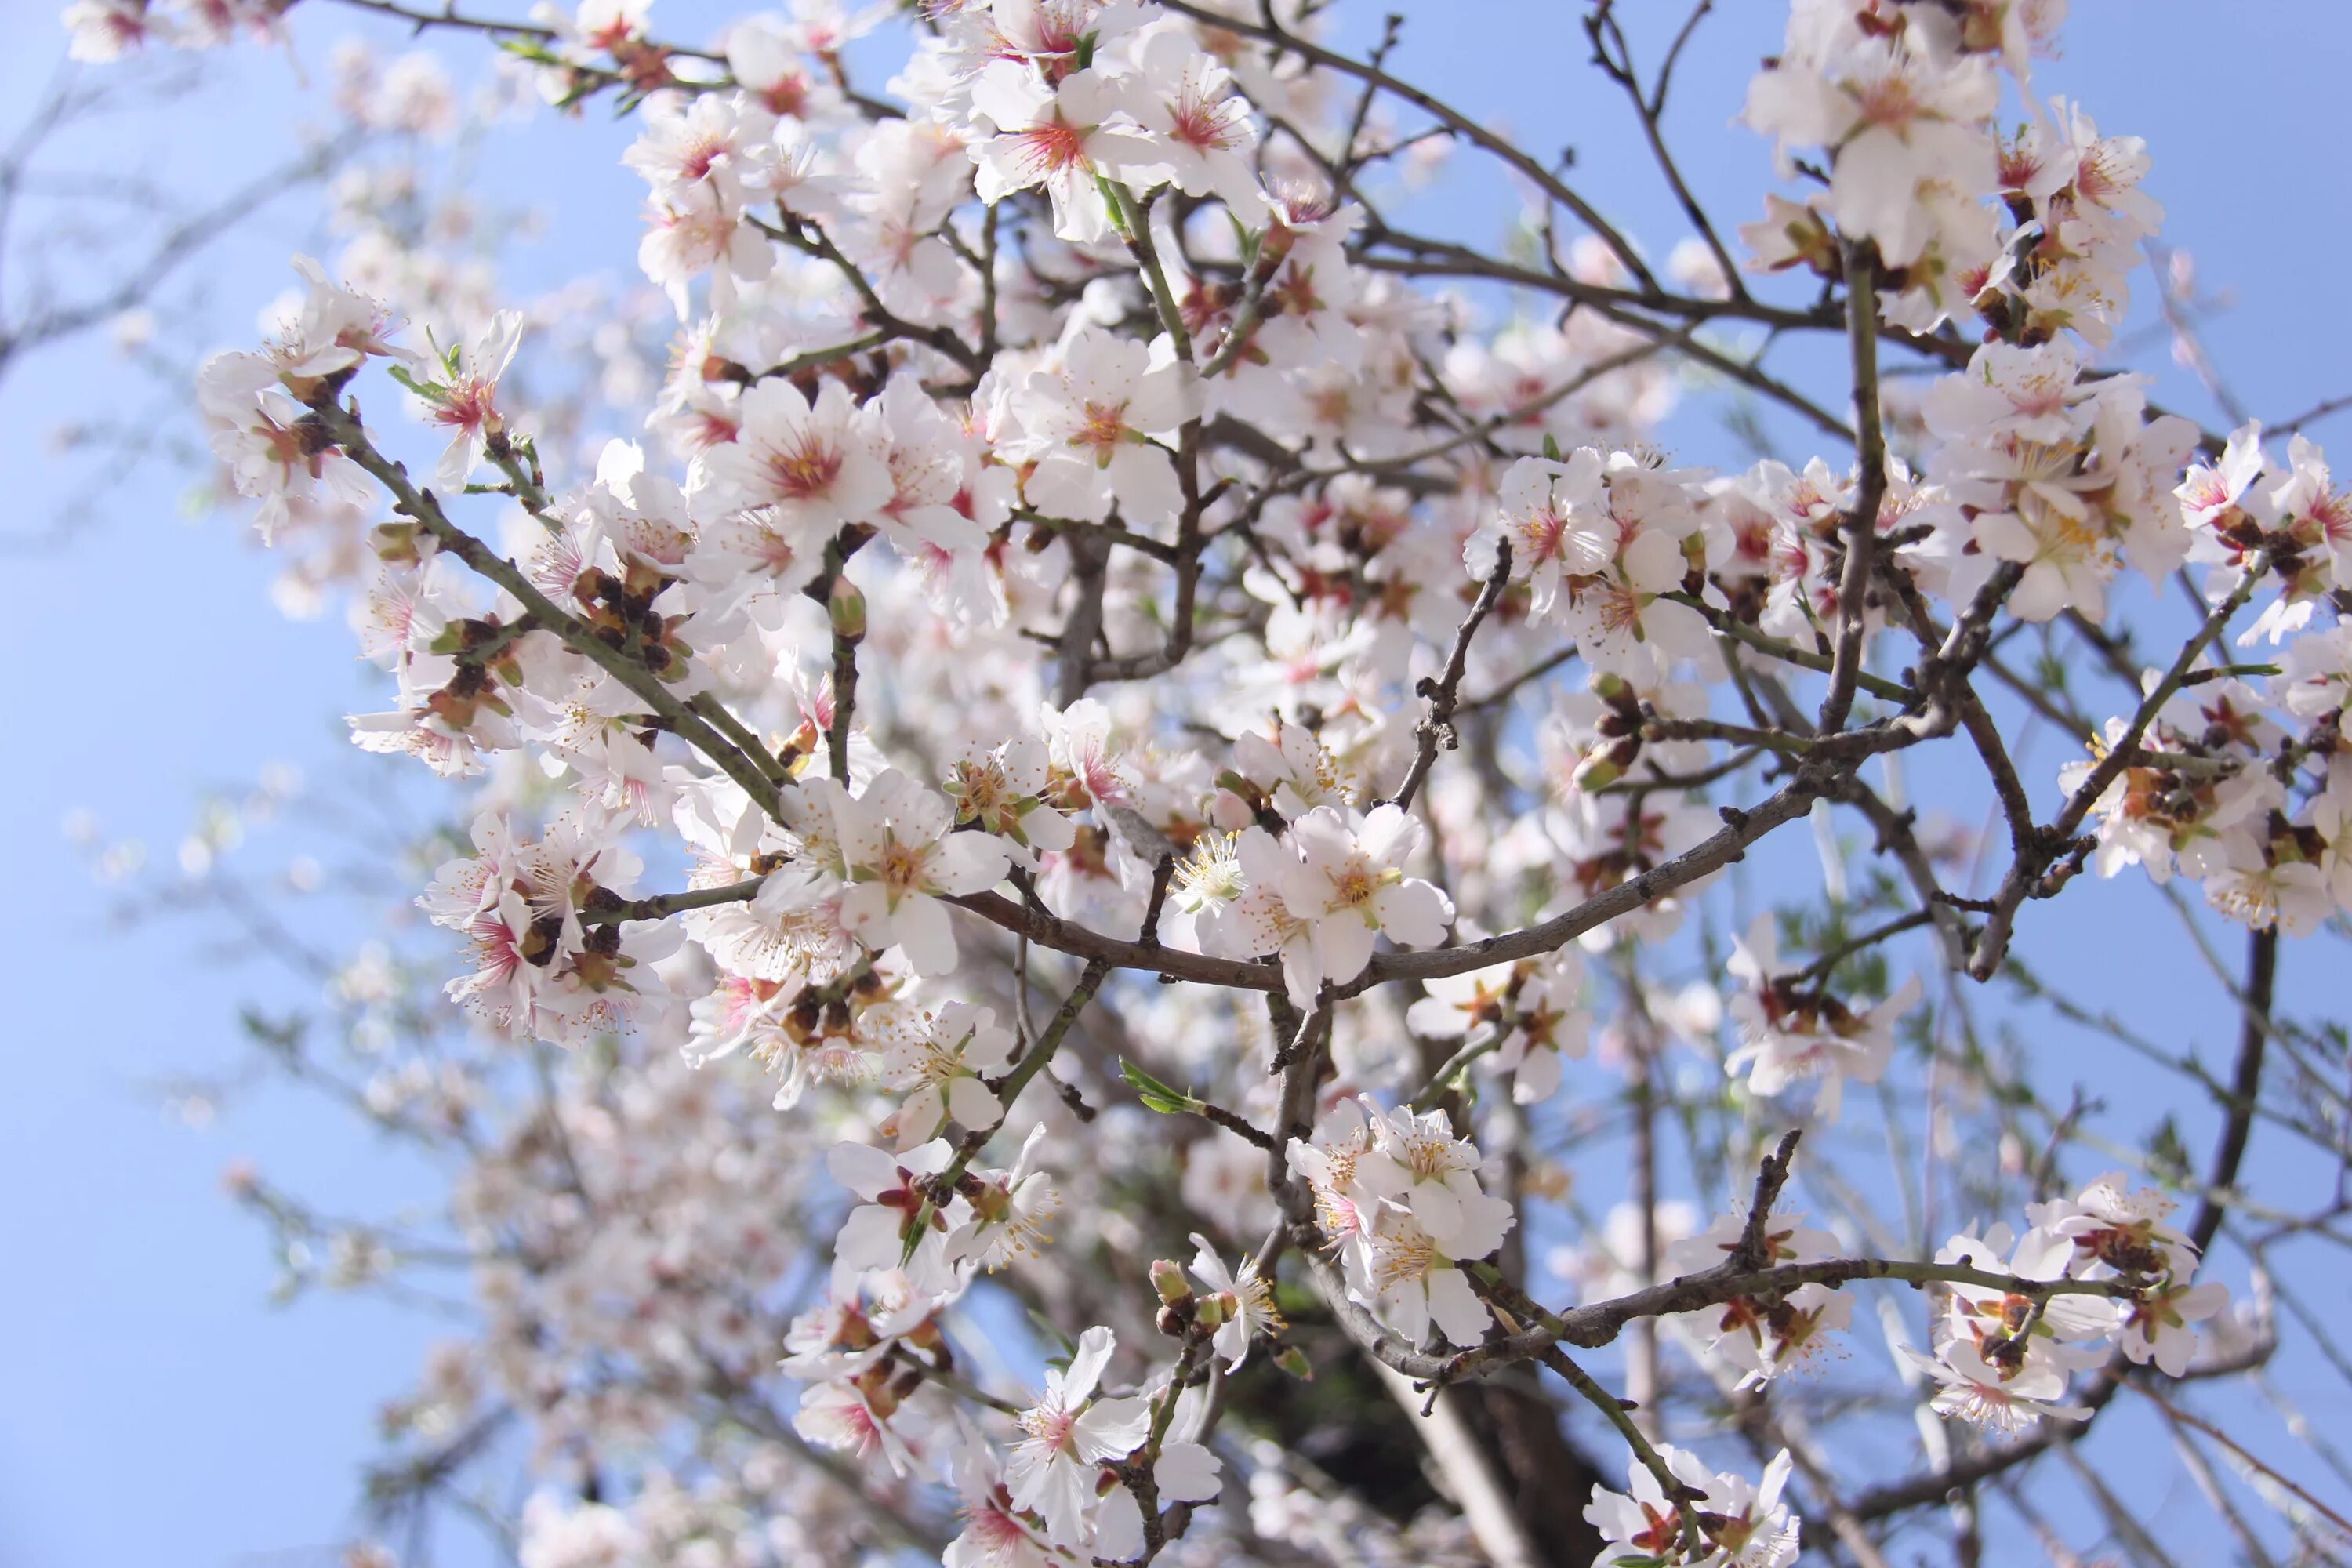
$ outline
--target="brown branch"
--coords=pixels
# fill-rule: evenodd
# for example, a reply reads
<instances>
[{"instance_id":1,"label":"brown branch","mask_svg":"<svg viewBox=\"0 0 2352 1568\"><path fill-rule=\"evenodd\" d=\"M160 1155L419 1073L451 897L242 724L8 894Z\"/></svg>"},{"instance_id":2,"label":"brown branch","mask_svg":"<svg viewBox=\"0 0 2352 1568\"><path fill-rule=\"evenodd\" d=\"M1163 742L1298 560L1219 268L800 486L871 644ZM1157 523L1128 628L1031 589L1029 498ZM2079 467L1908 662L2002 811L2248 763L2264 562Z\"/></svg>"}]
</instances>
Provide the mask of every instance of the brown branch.
<instances>
[{"instance_id":1,"label":"brown branch","mask_svg":"<svg viewBox=\"0 0 2352 1568\"><path fill-rule=\"evenodd\" d=\"M1580 196L1526 152L1419 89L1375 67L1323 47L1278 26L1268 8L1256 24L1186 0L1165 0L1166 7L1226 32L1252 37L1375 87L1404 100L1528 179L1542 193L1571 212L1604 242L1623 266L1650 291L1657 291L1657 283L1636 248Z\"/></svg>"},{"instance_id":2,"label":"brown branch","mask_svg":"<svg viewBox=\"0 0 2352 1568\"><path fill-rule=\"evenodd\" d=\"M2141 737L2182 685L2195 663L2269 573L2269 552L2259 552L2242 565L2239 584L2211 611L2182 648L2164 676L2147 690L2125 730L2065 804L2053 824L2040 831L2033 853L2018 856L1993 901L1994 907L1979 936L1968 967L1972 977L1982 982L1995 973L2006 950L2017 910L2028 897L2052 897L2065 878L2045 876L2061 856L2075 852L2075 831L2112 783L2129 766Z\"/></svg>"},{"instance_id":3,"label":"brown branch","mask_svg":"<svg viewBox=\"0 0 2352 1568\"><path fill-rule=\"evenodd\" d=\"M1595 63L1627 93L1658 169L1694 228L1709 249L1733 295L1744 297L1748 292L1735 259L1690 188L1664 141L1662 121L1667 90L1675 64L1697 26L1712 8L1713 0L1698 0L1670 46L1653 96L1645 96L1633 62L1630 45L1615 17L1613 0L1601 0L1583 23L1593 46ZM1604 35L1617 46L1617 57L1612 60L1604 43Z\"/></svg>"},{"instance_id":4,"label":"brown branch","mask_svg":"<svg viewBox=\"0 0 2352 1568\"><path fill-rule=\"evenodd\" d=\"M1507 540L1499 544L1496 563L1459 627L1453 647L1440 677L1433 680L1425 677L1419 684L1418 694L1429 702L1429 710L1416 727L1417 752L1396 793L1384 802L1409 810L1441 747L1450 749L1457 743L1451 725L1472 639L1507 588L1511 564L1511 549Z\"/></svg>"},{"instance_id":5,"label":"brown branch","mask_svg":"<svg viewBox=\"0 0 2352 1568\"><path fill-rule=\"evenodd\" d=\"M646 666L608 645L550 599L515 564L451 521L433 492L416 488L403 464L385 458L373 445L355 413L339 403L340 386L331 383L322 388L310 405L329 437L394 496L397 511L416 521L459 561L521 602L539 626L609 673L662 719L681 740L698 750L764 808L773 805L777 787L753 761L743 754L683 700L669 691Z\"/></svg>"},{"instance_id":6,"label":"brown branch","mask_svg":"<svg viewBox=\"0 0 2352 1568\"><path fill-rule=\"evenodd\" d=\"M2222 1135L2209 1171L2205 1191L2187 1234L2201 1256L2209 1248L2230 1205L2225 1194L2233 1191L2251 1134L2264 1062L2265 1047L2271 1031L2270 1016L2275 989L2279 941L2275 929L2249 932L2245 979L2241 998L2242 1024L2235 1068L2225 1104L2228 1108Z\"/></svg>"},{"instance_id":7,"label":"brown branch","mask_svg":"<svg viewBox=\"0 0 2352 1568\"><path fill-rule=\"evenodd\" d=\"M1831 670L1831 684L1820 711L1819 727L1825 734L1841 731L1850 711L1862 668L1879 509L1886 488L1886 455L1880 405L1876 346L1876 250L1867 240L1845 244L1847 316L1854 404L1858 424L1856 494L1841 525L1845 549L1837 604L1837 641Z\"/></svg>"},{"instance_id":8,"label":"brown branch","mask_svg":"<svg viewBox=\"0 0 2352 1568\"><path fill-rule=\"evenodd\" d=\"M593 906L581 912L582 923L592 925L661 919L677 912L753 900L768 879L763 875L714 887L640 898L610 904Z\"/></svg>"}]
</instances>

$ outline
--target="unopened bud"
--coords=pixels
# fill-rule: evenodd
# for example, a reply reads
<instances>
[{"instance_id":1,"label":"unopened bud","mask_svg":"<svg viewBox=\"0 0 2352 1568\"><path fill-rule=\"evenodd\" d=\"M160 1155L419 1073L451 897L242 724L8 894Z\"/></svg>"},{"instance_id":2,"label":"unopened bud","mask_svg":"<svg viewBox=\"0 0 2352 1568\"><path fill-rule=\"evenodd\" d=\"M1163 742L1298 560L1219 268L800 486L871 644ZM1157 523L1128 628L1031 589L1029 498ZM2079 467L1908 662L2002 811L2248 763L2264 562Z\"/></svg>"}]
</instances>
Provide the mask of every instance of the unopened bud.
<instances>
[{"instance_id":1,"label":"unopened bud","mask_svg":"<svg viewBox=\"0 0 2352 1568\"><path fill-rule=\"evenodd\" d=\"M1276 1365L1286 1373L1304 1381L1312 1381L1314 1376L1311 1365L1304 1352L1297 1346L1285 1344L1276 1352L1273 1359Z\"/></svg>"},{"instance_id":2,"label":"unopened bud","mask_svg":"<svg viewBox=\"0 0 2352 1568\"><path fill-rule=\"evenodd\" d=\"M835 576L827 599L827 608L832 628L835 636L855 642L866 636L866 605L862 593L844 576Z\"/></svg>"},{"instance_id":3,"label":"unopened bud","mask_svg":"<svg viewBox=\"0 0 2352 1568\"><path fill-rule=\"evenodd\" d=\"M1232 1298L1224 1295L1212 1295L1200 1298L1194 1304L1194 1320L1203 1329L1213 1329L1224 1322L1231 1314L1227 1307Z\"/></svg>"},{"instance_id":4,"label":"unopened bud","mask_svg":"<svg viewBox=\"0 0 2352 1568\"><path fill-rule=\"evenodd\" d=\"M1597 748L1586 753L1574 769L1571 778L1572 788L1591 793L1604 788L1622 777L1639 752L1641 742L1637 737L1626 737L1605 746Z\"/></svg>"},{"instance_id":5,"label":"unopened bud","mask_svg":"<svg viewBox=\"0 0 2352 1568\"><path fill-rule=\"evenodd\" d=\"M1150 1279L1156 1294L1164 1305L1173 1306L1191 1299L1192 1291L1181 1266L1172 1260L1162 1258L1154 1261L1150 1268Z\"/></svg>"}]
</instances>

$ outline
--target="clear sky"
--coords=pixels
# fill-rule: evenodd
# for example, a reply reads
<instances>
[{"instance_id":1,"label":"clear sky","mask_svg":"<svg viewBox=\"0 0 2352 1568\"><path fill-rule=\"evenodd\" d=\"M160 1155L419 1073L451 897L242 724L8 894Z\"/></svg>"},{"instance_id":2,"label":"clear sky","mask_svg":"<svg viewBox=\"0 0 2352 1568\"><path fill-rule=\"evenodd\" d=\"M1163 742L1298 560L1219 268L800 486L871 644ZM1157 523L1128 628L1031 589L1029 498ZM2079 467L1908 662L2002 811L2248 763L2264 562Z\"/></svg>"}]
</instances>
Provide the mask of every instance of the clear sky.
<instances>
[{"instance_id":1,"label":"clear sky","mask_svg":"<svg viewBox=\"0 0 2352 1568\"><path fill-rule=\"evenodd\" d=\"M342 760L339 713L359 702L360 674L340 623L289 624L268 603L268 566L225 521L184 521L171 473L138 475L96 502L97 520L58 547L0 555L13 594L0 626L0 679L13 721L5 779L16 893L0 903L0 932L23 998L11 1014L0 1141L0 1564L307 1565L347 1530L376 1404L404 1387L435 1325L386 1305L341 1300L272 1310L263 1237L219 1193L223 1165L248 1156L291 1186L382 1206L430 1179L313 1102L263 1093L200 1131L165 1114L155 1084L237 1062L236 1007L250 997L300 1001L301 987L226 962L184 926L121 931L58 825L77 807L169 860L198 795L284 759L324 777ZM2075 0L2064 58L2042 69L2043 90L2082 97L2105 130L2148 139L2170 244L2195 253L2206 281L2238 300L2210 330L2214 356L2258 411L2278 416L2352 389L2352 205L2341 110L2352 11L2342 0ZM1471 111L1514 122L1538 148L1575 142L1578 184L1661 254L1684 234L1609 88L1587 68L1572 6L1551 0L1457 0L1412 13L1393 68ZM243 50L195 100L124 119L85 143L72 168L139 171L187 190L224 189L278 159L284 127L320 110L327 45L357 25L322 5L297 10L294 59ZM518 253L524 285L550 281L583 252L631 266L636 184L612 163L626 137L594 112L578 128L540 128L489 179L510 191L530 182L557 212L551 237ZM1755 60L1777 46L1780 5L1736 0L1711 22L1677 89L1671 121L1694 183L1726 224L1754 216L1767 153L1730 121ZM2066 921L2029 914L2024 939L2218 1047L2227 1022L2174 955L2179 942L2137 887L2070 894ZM58 415L121 405L130 374L100 339L22 366L0 389L0 471L11 478L6 531L39 532L81 481L47 454ZM294 248L327 250L310 197L282 201L198 274L209 286L170 315L201 340L244 342ZM0 0L0 101L16 116L63 53L51 4ZM1504 187L1484 174L1444 186L1423 209L1480 238ZM2162 397L2212 425L2223 420L2191 380L2168 370ZM661 29L693 37L701 25L665 0ZM2289 996L2323 995L2288 954ZM2352 418L2315 433L2352 447ZM264 871L286 852L264 845L251 864ZM1388 6L1362 6L1355 36Z\"/></svg>"}]
</instances>

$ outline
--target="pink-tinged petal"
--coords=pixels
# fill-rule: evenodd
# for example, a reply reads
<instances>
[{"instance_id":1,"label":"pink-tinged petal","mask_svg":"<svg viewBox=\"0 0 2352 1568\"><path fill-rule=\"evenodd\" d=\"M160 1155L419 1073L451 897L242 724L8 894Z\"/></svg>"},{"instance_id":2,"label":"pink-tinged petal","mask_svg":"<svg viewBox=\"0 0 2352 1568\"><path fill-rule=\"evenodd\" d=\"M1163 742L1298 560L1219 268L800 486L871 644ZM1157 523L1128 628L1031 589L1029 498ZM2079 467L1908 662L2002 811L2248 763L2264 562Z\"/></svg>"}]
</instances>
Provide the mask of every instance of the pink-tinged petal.
<instances>
[{"instance_id":1,"label":"pink-tinged petal","mask_svg":"<svg viewBox=\"0 0 2352 1568\"><path fill-rule=\"evenodd\" d=\"M970 95L973 107L1004 131L1017 130L1034 124L1052 96L1028 68L1015 61L996 61L973 79Z\"/></svg>"},{"instance_id":2,"label":"pink-tinged petal","mask_svg":"<svg viewBox=\"0 0 2352 1568\"><path fill-rule=\"evenodd\" d=\"M1407 1282L1367 1305L1375 1306L1381 1318L1408 1342L1418 1344L1426 1336L1431 1320L1431 1304L1421 1280Z\"/></svg>"},{"instance_id":3,"label":"pink-tinged petal","mask_svg":"<svg viewBox=\"0 0 2352 1568\"><path fill-rule=\"evenodd\" d=\"M943 1117L947 1114L940 1092L935 1084L926 1080L910 1092L901 1103L897 1115L898 1136L902 1139L909 1137L928 1137L941 1127Z\"/></svg>"},{"instance_id":4,"label":"pink-tinged petal","mask_svg":"<svg viewBox=\"0 0 2352 1568\"><path fill-rule=\"evenodd\" d=\"M2023 563L2030 561L2040 552L2041 541L2020 517L2009 512L1983 512L1975 519L1975 536L1981 548L2002 560Z\"/></svg>"},{"instance_id":5,"label":"pink-tinged petal","mask_svg":"<svg viewBox=\"0 0 2352 1568\"><path fill-rule=\"evenodd\" d=\"M1315 808L1293 823L1287 838L1300 860L1312 868L1344 866L1355 848L1355 839L1347 821L1335 808L1327 805Z\"/></svg>"},{"instance_id":6,"label":"pink-tinged petal","mask_svg":"<svg viewBox=\"0 0 2352 1568\"><path fill-rule=\"evenodd\" d=\"M1451 1255L1459 1258L1483 1258L1498 1248L1516 1219L1508 1200L1481 1193L1459 1194L1460 1213L1455 1237L1450 1238Z\"/></svg>"},{"instance_id":7,"label":"pink-tinged petal","mask_svg":"<svg viewBox=\"0 0 2352 1568\"><path fill-rule=\"evenodd\" d=\"M1263 827L1252 826L1242 831L1235 843L1236 859L1250 886L1278 894L1283 881L1288 871L1297 862L1296 857Z\"/></svg>"},{"instance_id":8,"label":"pink-tinged petal","mask_svg":"<svg viewBox=\"0 0 2352 1568\"><path fill-rule=\"evenodd\" d=\"M436 467L435 478L436 489L445 496L462 490L481 455L481 444L476 436L462 432L446 448Z\"/></svg>"},{"instance_id":9,"label":"pink-tinged petal","mask_svg":"<svg viewBox=\"0 0 2352 1568\"><path fill-rule=\"evenodd\" d=\"M1441 997L1428 996L1414 1002L1408 1010L1406 1019L1408 1028L1416 1035L1433 1038L1453 1038L1466 1034L1471 1016L1467 1011Z\"/></svg>"},{"instance_id":10,"label":"pink-tinged petal","mask_svg":"<svg viewBox=\"0 0 2352 1568\"><path fill-rule=\"evenodd\" d=\"M1323 967L1317 954L1308 931L1304 928L1284 943L1280 951L1283 963L1286 994L1293 1005L1301 1009L1312 1008L1324 979Z\"/></svg>"},{"instance_id":11,"label":"pink-tinged petal","mask_svg":"<svg viewBox=\"0 0 2352 1568\"><path fill-rule=\"evenodd\" d=\"M2068 607L2073 598L2062 570L2045 561L2028 566L2009 603L2010 609L2019 619L2031 623L2048 622Z\"/></svg>"},{"instance_id":12,"label":"pink-tinged petal","mask_svg":"<svg viewBox=\"0 0 2352 1568\"><path fill-rule=\"evenodd\" d=\"M1234 1289L1234 1279L1206 1237L1196 1232L1189 1237L1196 1247L1196 1254L1191 1265L1192 1271L1213 1290L1222 1291Z\"/></svg>"},{"instance_id":13,"label":"pink-tinged petal","mask_svg":"<svg viewBox=\"0 0 2352 1568\"><path fill-rule=\"evenodd\" d=\"M883 858L887 840L881 814L849 797L845 788L829 783L822 797L831 799L835 819L835 832L845 864L871 866L878 864Z\"/></svg>"},{"instance_id":14,"label":"pink-tinged petal","mask_svg":"<svg viewBox=\"0 0 2352 1568\"><path fill-rule=\"evenodd\" d=\"M954 1150L945 1139L935 1139L896 1157L898 1167L914 1175L935 1175L945 1170L953 1163Z\"/></svg>"},{"instance_id":15,"label":"pink-tinged petal","mask_svg":"<svg viewBox=\"0 0 2352 1568\"><path fill-rule=\"evenodd\" d=\"M1063 448L1046 453L1023 484L1029 503L1046 514L1097 523L1108 516L1113 497L1100 469L1089 459Z\"/></svg>"},{"instance_id":16,"label":"pink-tinged petal","mask_svg":"<svg viewBox=\"0 0 2352 1568\"><path fill-rule=\"evenodd\" d=\"M836 1292L854 1286L857 1276L870 1269L897 1268L903 1249L903 1215L898 1209L866 1204L851 1210L835 1239L834 1270Z\"/></svg>"},{"instance_id":17,"label":"pink-tinged petal","mask_svg":"<svg viewBox=\"0 0 2352 1568\"><path fill-rule=\"evenodd\" d=\"M1503 533L1499 527L1490 524L1480 528L1464 542L1463 563L1468 576L1482 581L1491 576L1499 562Z\"/></svg>"},{"instance_id":18,"label":"pink-tinged petal","mask_svg":"<svg viewBox=\"0 0 2352 1568\"><path fill-rule=\"evenodd\" d=\"M1045 1518L1048 1538L1057 1544L1075 1548L1086 1540L1085 1510L1093 1498L1094 1472L1060 1456L1038 1461L1035 1469L1024 1471L1022 1463L1024 1450L1017 1449L1007 1468L1015 1507L1034 1510Z\"/></svg>"},{"instance_id":19,"label":"pink-tinged petal","mask_svg":"<svg viewBox=\"0 0 2352 1568\"><path fill-rule=\"evenodd\" d=\"M1462 1217L1462 1206L1458 1196L1440 1182L1423 1182L1412 1185L1406 1199L1416 1222L1441 1249L1449 1249L1455 1244Z\"/></svg>"},{"instance_id":20,"label":"pink-tinged petal","mask_svg":"<svg viewBox=\"0 0 2352 1568\"><path fill-rule=\"evenodd\" d=\"M1562 1080L1561 1055L1559 1051L1548 1048L1530 1050L1519 1064L1513 1077L1512 1094L1514 1103L1524 1106L1541 1103L1556 1093Z\"/></svg>"}]
</instances>

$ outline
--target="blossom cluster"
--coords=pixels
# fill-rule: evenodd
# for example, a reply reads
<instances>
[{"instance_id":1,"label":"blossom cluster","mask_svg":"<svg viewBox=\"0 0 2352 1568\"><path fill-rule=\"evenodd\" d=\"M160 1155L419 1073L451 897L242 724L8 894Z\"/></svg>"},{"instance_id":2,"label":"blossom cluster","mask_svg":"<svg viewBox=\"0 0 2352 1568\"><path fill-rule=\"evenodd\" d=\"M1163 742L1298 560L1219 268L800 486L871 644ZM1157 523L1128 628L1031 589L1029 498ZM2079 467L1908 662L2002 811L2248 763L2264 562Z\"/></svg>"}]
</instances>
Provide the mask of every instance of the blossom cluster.
<instances>
[{"instance_id":1,"label":"blossom cluster","mask_svg":"<svg viewBox=\"0 0 2352 1568\"><path fill-rule=\"evenodd\" d=\"M444 994L518 1058L547 1042L607 1090L576 1089L476 1175L469 1217L520 1238L495 1280L494 1379L567 1450L604 1454L782 1365L798 1406L726 1459L725 1508L777 1508L780 1454L822 1448L896 1500L934 1486L958 1500L950 1568L1150 1559L1239 1478L1219 1391L1254 1355L1301 1366L1277 1294L1284 1255L1363 1350L1385 1359L1527 1351L1553 1318L1511 1283L1509 1255L1570 1185L1527 1131L1568 1125L1600 1077L1647 1119L1681 1042L1706 1055L1704 1100L1744 1124L1828 1125L1852 1086L1886 1084L1927 986L1843 963L1915 928L1951 970L1997 967L2007 919L2086 864L2194 878L2230 919L2294 935L2352 906L2352 503L2299 434L2280 462L2252 425L2221 443L2106 366L2134 256L2158 226L2144 148L2030 88L2061 5L1801 0L1745 115L1816 188L1743 231L1759 270L1807 267L1844 289L1859 365L1901 347L1934 374L1909 401L1857 372L1853 461L1683 462L1655 440L1680 386L1666 364L1715 311L1755 303L1725 267L1683 256L1677 297L1603 226L1500 274L1399 234L1365 193L1371 103L1282 43L1317 29L1288 7L1007 0L925 6L887 101L856 87L843 50L880 21L810 0L688 51L656 42L643 5L593 0L516 33L518 68L560 107L609 89L639 112L626 165L646 186L639 271L676 326L667 370L635 382L628 331L604 351L625 437L531 381L551 324L373 232L303 280L266 345L208 361L195 390L224 485L253 501L264 538L335 537L307 586L341 584L390 705L350 719L352 739L476 792L471 838L415 901L466 952ZM1596 1302L1639 1294L1702 1370L1749 1389L1817 1360L1853 1322L1854 1281L1893 1274L1943 1291L1917 1373L1935 1409L2013 1433L2116 1356L2180 1375L2224 1298L2156 1196L2110 1178L1912 1264L1779 1215L1662 1224L1659 1201L1583 1279ZM1769 910L1679 993L1640 966L1705 917L1705 895L1773 826L1864 806L1908 913L1791 964ZM1584 1511L1614 1562L1788 1568L1801 1542L1786 1452L1753 1481L1660 1442ZM2082 626L2141 707L2107 723L2044 830L1974 681L2007 633ZM1864 760L1965 743L1981 752L2016 839L2008 903L1954 893L1919 813L1873 792ZM551 1564L667 1552L667 1480L632 1504L536 1503L525 1559ZM2185 573L2207 610L2163 668L2109 637L2129 569L2151 586ZM1075 1311L1039 1391L1015 1400L971 1342L1053 1291ZM79 0L68 16L85 55L183 29L138 0ZM1569 308L1513 314L1410 279L1462 276L1555 287ZM621 1203L625 1244L517 1196L561 1163L572 1204ZM2230 619L2269 593L2245 637L2284 644L2276 670L2210 662ZM614 1360L656 1368L675 1406L601 1398ZM398 386L426 456L358 399L373 373ZM1294 1486L1269 1462L1247 1479L1278 1537ZM384 88L395 118L440 124L436 93ZM1190 1271L1155 1255L1154 1229L1192 1238ZM2032 118L2013 138L1995 120L2011 89ZM777 1286L804 1237L825 1260Z\"/></svg>"},{"instance_id":2,"label":"blossom cluster","mask_svg":"<svg viewBox=\"0 0 2352 1568\"><path fill-rule=\"evenodd\" d=\"M1972 1284L1952 1285L1931 1356L1906 1348L1906 1354L1938 1385L1934 1406L1999 1432L2013 1432L2045 1416L2080 1421L2091 1413L2084 1406L2062 1403L2072 1373L2100 1366L2115 1349L2132 1363L2153 1363L2175 1377L2187 1370L2198 1346L2196 1328L2224 1307L2228 1292L2217 1283L2191 1284L2200 1256L2189 1238L2165 1220L2172 1202L2160 1193L2133 1191L2117 1173L2098 1180L2076 1195L2029 1206L2030 1229L2021 1238L2001 1224L1985 1234L1955 1236L1937 1255L1938 1263L1962 1264L2023 1281L2118 1281L2134 1287L2118 1299L2101 1295L2041 1295Z\"/></svg>"},{"instance_id":3,"label":"blossom cluster","mask_svg":"<svg viewBox=\"0 0 2352 1568\"><path fill-rule=\"evenodd\" d=\"M1481 1342L1493 1318L1461 1265L1492 1255L1516 1220L1509 1202L1485 1192L1479 1175L1484 1160L1470 1139L1456 1137L1445 1111L1386 1110L1369 1100L1336 1110L1311 1140L1293 1140L1286 1154L1294 1175L1310 1184L1318 1226L1328 1245L1339 1251L1350 1296L1409 1341L1420 1341L1433 1325L1448 1342L1466 1347Z\"/></svg>"}]
</instances>

